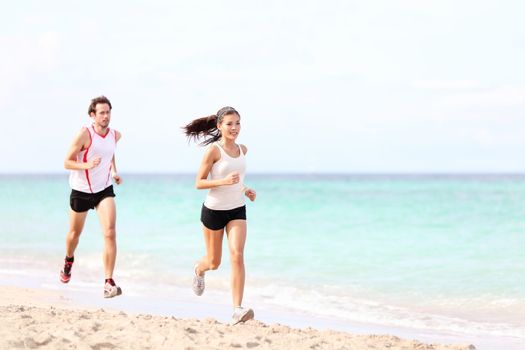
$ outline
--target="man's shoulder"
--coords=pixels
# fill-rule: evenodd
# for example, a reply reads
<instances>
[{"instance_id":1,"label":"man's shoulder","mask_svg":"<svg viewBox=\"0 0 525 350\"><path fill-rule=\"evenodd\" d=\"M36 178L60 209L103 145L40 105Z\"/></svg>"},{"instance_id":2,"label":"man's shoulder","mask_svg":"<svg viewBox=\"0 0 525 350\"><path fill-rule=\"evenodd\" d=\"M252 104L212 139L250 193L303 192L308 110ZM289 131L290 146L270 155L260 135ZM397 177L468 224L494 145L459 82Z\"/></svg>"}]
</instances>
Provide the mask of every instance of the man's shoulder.
<instances>
[{"instance_id":1,"label":"man's shoulder","mask_svg":"<svg viewBox=\"0 0 525 350\"><path fill-rule=\"evenodd\" d=\"M84 127L81 127L77 134L77 137L80 138L89 138L90 136L89 128L86 126L82 126Z\"/></svg>"},{"instance_id":2,"label":"man's shoulder","mask_svg":"<svg viewBox=\"0 0 525 350\"><path fill-rule=\"evenodd\" d=\"M80 151L89 147L91 143L91 135L87 127L82 127L77 133L75 136L73 143L77 145L79 148Z\"/></svg>"},{"instance_id":3,"label":"man's shoulder","mask_svg":"<svg viewBox=\"0 0 525 350\"><path fill-rule=\"evenodd\" d=\"M115 137L117 141L122 137L122 133L115 129L112 129L115 134Z\"/></svg>"}]
</instances>

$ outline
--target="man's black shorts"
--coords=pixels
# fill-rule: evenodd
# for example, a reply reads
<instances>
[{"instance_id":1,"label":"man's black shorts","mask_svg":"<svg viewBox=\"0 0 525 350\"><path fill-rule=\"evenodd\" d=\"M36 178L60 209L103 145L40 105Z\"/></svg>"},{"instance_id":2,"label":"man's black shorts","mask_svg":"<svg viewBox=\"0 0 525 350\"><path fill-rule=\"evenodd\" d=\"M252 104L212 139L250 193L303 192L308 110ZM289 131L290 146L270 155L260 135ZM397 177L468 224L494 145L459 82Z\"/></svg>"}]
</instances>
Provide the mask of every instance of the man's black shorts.
<instances>
[{"instance_id":1,"label":"man's black shorts","mask_svg":"<svg viewBox=\"0 0 525 350\"><path fill-rule=\"evenodd\" d=\"M79 191L73 189L70 196L70 206L73 211L78 212L84 212L90 209L94 209L104 198L111 197L115 197L115 194L113 190L113 186L111 185L102 191L95 193L87 193Z\"/></svg>"},{"instance_id":2,"label":"man's black shorts","mask_svg":"<svg viewBox=\"0 0 525 350\"><path fill-rule=\"evenodd\" d=\"M211 230L219 230L224 228L230 221L235 220L246 220L246 206L243 206L229 210L216 210L210 209L203 205L201 212L201 221L205 227Z\"/></svg>"}]
</instances>

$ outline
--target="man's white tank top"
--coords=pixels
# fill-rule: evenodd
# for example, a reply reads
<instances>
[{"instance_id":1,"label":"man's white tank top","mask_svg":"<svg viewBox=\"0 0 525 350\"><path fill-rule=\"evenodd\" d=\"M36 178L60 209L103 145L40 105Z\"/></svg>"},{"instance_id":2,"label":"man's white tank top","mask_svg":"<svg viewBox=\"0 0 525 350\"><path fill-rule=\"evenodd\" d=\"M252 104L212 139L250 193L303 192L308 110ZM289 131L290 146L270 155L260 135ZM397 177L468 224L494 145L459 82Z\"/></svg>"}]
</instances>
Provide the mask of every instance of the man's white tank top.
<instances>
[{"instance_id":1,"label":"man's white tank top","mask_svg":"<svg viewBox=\"0 0 525 350\"><path fill-rule=\"evenodd\" d=\"M95 132L93 126L86 127L90 136L91 142L89 147L79 152L77 156L77 162L86 163L95 156L101 157L101 162L95 168L83 170L72 170L69 179L70 187L75 190L87 193L97 193L104 190L112 184L111 175L111 165L113 156L115 152L117 139L115 130L109 129L106 135L100 135Z\"/></svg>"},{"instance_id":2,"label":"man's white tank top","mask_svg":"<svg viewBox=\"0 0 525 350\"><path fill-rule=\"evenodd\" d=\"M239 172L240 180L237 184L219 186L210 189L204 203L207 208L215 210L228 210L240 207L245 205L244 188L244 180L246 168L246 160L241 146L239 146L240 151L240 155L235 158L228 155L218 142L215 142L211 147L216 147L220 150L221 158L216 162L213 165L209 175L209 180L215 180L224 178L230 173L234 171Z\"/></svg>"}]
</instances>

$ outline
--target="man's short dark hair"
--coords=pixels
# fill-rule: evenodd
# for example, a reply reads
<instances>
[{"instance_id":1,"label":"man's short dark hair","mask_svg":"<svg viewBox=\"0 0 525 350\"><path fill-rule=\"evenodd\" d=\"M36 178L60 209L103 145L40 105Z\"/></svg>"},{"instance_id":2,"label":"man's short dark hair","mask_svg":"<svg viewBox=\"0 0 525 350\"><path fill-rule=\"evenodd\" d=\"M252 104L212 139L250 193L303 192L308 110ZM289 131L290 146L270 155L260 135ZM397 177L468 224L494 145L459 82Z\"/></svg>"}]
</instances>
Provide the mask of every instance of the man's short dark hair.
<instances>
[{"instance_id":1,"label":"man's short dark hair","mask_svg":"<svg viewBox=\"0 0 525 350\"><path fill-rule=\"evenodd\" d=\"M91 115L91 113L95 113L96 111L96 105L99 104L108 104L110 108L111 111L112 107L112 106L108 98L102 95L102 96L97 97L92 99L88 110L88 115L92 116Z\"/></svg>"}]
</instances>

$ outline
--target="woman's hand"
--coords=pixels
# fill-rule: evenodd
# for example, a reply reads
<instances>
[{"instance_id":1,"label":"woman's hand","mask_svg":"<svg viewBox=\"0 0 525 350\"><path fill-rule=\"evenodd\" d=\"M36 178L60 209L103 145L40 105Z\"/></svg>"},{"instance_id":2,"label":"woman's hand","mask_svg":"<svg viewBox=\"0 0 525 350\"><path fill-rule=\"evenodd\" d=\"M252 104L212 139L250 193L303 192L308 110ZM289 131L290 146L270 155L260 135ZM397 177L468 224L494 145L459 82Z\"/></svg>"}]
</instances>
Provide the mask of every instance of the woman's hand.
<instances>
[{"instance_id":1,"label":"woman's hand","mask_svg":"<svg viewBox=\"0 0 525 350\"><path fill-rule=\"evenodd\" d=\"M230 185L239 183L240 179L240 175L239 172L235 171L227 175L224 179L224 184L226 185Z\"/></svg>"},{"instance_id":2,"label":"woman's hand","mask_svg":"<svg viewBox=\"0 0 525 350\"><path fill-rule=\"evenodd\" d=\"M244 193L252 202L256 199L256 191L252 189L248 188L247 188Z\"/></svg>"}]
</instances>

